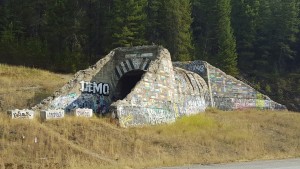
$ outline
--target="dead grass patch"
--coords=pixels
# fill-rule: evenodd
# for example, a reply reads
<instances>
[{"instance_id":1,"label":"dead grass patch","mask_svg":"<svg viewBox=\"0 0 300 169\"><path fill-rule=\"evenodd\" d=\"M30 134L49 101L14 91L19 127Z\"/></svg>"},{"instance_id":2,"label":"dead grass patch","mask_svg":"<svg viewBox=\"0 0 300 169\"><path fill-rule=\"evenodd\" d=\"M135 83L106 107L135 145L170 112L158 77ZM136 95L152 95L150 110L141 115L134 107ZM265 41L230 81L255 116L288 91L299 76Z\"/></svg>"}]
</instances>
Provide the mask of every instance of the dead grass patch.
<instances>
[{"instance_id":1,"label":"dead grass patch","mask_svg":"<svg viewBox=\"0 0 300 169\"><path fill-rule=\"evenodd\" d=\"M109 119L100 119L95 117L90 119L68 117L62 120L48 121L41 124L38 120L32 121L9 120L5 117L1 116L0 121L0 160L3 164L28 165L32 168L37 168L41 166L47 168L57 167L62 168L114 168L143 168L159 166L168 166L190 164L197 164L220 163L238 161L245 161L257 159L277 159L295 157L300 157L300 133L298 132L300 128L300 114L287 112L276 112L249 110L245 111L227 112L212 110L206 111L208 112L189 117L185 117L172 124L168 125L153 126L138 128L123 129L109 123ZM101 158L112 160L113 164L104 160ZM38 139L38 143L33 142L36 136ZM22 141L22 135L26 137Z\"/></svg>"},{"instance_id":2,"label":"dead grass patch","mask_svg":"<svg viewBox=\"0 0 300 169\"><path fill-rule=\"evenodd\" d=\"M17 108L21 109L30 107L38 103L43 99L55 92L54 91L63 86L71 77L70 75L66 75L51 73L52 72L37 69L22 67L24 66L12 66L0 64L0 110L5 111L9 109L13 109Z\"/></svg>"}]
</instances>

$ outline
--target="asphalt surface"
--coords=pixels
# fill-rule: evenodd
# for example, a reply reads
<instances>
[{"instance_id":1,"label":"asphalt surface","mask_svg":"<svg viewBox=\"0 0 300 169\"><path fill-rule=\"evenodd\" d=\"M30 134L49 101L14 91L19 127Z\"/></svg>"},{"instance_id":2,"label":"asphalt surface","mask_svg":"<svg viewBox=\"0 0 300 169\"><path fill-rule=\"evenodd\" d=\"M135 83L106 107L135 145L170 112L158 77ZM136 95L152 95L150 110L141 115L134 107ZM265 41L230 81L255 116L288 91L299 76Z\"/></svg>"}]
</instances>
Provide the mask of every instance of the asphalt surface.
<instances>
[{"instance_id":1,"label":"asphalt surface","mask_svg":"<svg viewBox=\"0 0 300 169\"><path fill-rule=\"evenodd\" d=\"M225 164L203 165L194 165L179 167L167 167L157 168L160 169L300 169L300 159L289 159L285 160L281 160L263 161L248 162L238 163Z\"/></svg>"}]
</instances>

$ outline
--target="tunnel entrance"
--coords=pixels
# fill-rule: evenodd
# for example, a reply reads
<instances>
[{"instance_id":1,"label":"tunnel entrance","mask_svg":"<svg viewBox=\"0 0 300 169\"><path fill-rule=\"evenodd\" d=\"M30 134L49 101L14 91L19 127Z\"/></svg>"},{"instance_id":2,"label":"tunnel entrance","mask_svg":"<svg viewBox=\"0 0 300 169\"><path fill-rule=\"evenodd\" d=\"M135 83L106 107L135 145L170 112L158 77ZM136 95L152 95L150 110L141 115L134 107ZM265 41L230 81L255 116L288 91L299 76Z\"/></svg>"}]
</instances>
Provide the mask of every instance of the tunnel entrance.
<instances>
[{"instance_id":1,"label":"tunnel entrance","mask_svg":"<svg viewBox=\"0 0 300 169\"><path fill-rule=\"evenodd\" d=\"M141 80L142 76L145 72L146 71L140 70L135 70L128 72L122 76L118 83L116 87L116 98L122 100L126 97L140 80Z\"/></svg>"}]
</instances>

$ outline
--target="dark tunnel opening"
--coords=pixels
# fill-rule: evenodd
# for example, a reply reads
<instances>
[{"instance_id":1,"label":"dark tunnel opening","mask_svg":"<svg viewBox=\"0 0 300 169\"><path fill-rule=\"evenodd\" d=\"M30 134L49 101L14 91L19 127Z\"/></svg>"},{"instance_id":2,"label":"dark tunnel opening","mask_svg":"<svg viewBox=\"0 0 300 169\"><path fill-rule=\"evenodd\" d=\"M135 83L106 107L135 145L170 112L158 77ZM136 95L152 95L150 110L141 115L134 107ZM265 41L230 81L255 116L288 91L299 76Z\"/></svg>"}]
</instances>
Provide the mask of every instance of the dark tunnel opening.
<instances>
[{"instance_id":1,"label":"dark tunnel opening","mask_svg":"<svg viewBox=\"0 0 300 169\"><path fill-rule=\"evenodd\" d=\"M120 80L118 82L116 89L116 99L121 100L123 100L131 91L140 80L141 80L142 76L145 72L146 71L138 70L135 70L128 72L122 76Z\"/></svg>"}]
</instances>

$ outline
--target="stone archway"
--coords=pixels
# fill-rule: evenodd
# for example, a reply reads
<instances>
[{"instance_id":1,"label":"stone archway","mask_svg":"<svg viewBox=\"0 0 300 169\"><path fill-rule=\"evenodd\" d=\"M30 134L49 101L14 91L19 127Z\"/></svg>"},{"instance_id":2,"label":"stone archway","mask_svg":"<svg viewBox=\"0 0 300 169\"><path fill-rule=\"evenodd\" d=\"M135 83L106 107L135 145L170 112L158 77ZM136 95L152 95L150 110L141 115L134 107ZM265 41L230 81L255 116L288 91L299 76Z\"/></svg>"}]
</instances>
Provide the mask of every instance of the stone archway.
<instances>
[{"instance_id":1,"label":"stone archway","mask_svg":"<svg viewBox=\"0 0 300 169\"><path fill-rule=\"evenodd\" d=\"M119 80L116 86L115 97L116 95L117 99L123 100L132 90L141 79L145 72L146 71L140 70L131 70L133 71L126 72Z\"/></svg>"},{"instance_id":2,"label":"stone archway","mask_svg":"<svg viewBox=\"0 0 300 169\"><path fill-rule=\"evenodd\" d=\"M148 69L150 65L151 61L149 58L145 58L139 57L141 58L128 58L128 59L124 61L119 63L115 68L115 83L114 87L115 89L114 96L116 100L123 100L131 91L141 79L144 74Z\"/></svg>"},{"instance_id":3,"label":"stone archway","mask_svg":"<svg viewBox=\"0 0 300 169\"><path fill-rule=\"evenodd\" d=\"M115 73L118 79L119 79L125 74L128 72L135 70L138 70L147 71L150 65L151 61L149 58L131 58L122 62L115 67Z\"/></svg>"}]
</instances>

